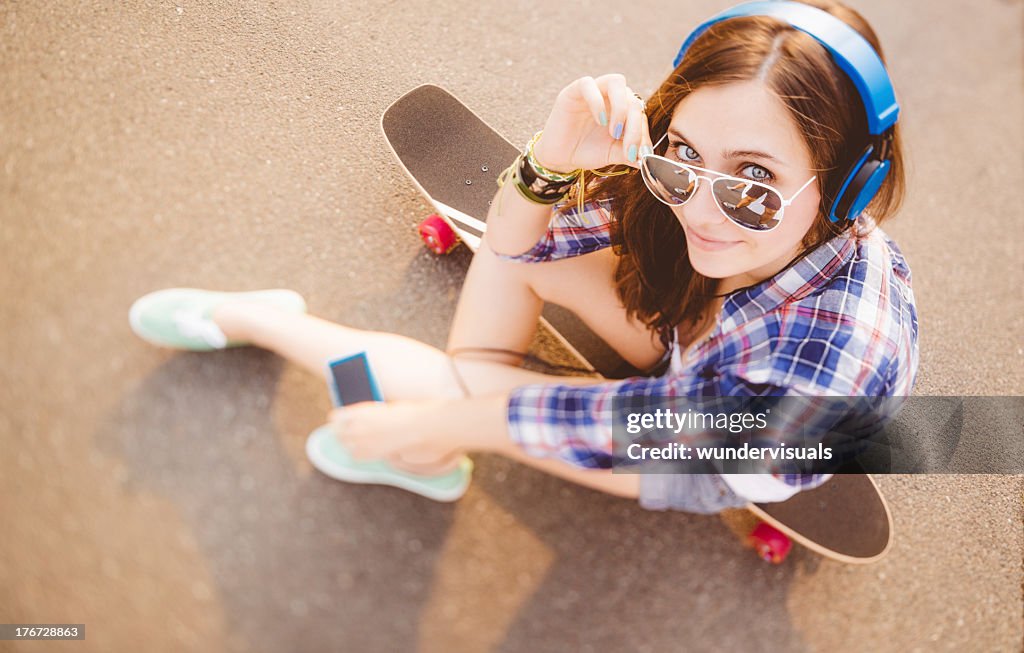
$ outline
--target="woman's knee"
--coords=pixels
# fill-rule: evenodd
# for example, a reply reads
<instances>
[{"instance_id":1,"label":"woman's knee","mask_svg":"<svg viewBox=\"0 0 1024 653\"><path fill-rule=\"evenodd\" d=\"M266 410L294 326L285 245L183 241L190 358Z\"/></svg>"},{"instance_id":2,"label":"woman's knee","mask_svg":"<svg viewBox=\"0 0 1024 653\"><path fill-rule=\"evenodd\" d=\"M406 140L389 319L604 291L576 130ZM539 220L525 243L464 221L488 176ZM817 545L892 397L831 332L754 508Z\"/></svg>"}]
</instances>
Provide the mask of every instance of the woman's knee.
<instances>
[{"instance_id":1,"label":"woman's knee","mask_svg":"<svg viewBox=\"0 0 1024 653\"><path fill-rule=\"evenodd\" d=\"M637 368L646 369L656 364L665 351L654 335L646 326L630 317L618 297L615 286L614 271L617 259L613 252L607 248L598 251L553 261L528 263L501 259L485 247L481 247L474 262L476 273L471 266L472 282L467 279L467 285L472 287L474 295L500 293L505 303L531 308L522 313L538 312L542 303L551 303L571 311L620 355ZM457 339L458 343L475 339L460 330ZM527 336L521 334L519 340L525 342ZM512 359L500 359L507 363Z\"/></svg>"}]
</instances>

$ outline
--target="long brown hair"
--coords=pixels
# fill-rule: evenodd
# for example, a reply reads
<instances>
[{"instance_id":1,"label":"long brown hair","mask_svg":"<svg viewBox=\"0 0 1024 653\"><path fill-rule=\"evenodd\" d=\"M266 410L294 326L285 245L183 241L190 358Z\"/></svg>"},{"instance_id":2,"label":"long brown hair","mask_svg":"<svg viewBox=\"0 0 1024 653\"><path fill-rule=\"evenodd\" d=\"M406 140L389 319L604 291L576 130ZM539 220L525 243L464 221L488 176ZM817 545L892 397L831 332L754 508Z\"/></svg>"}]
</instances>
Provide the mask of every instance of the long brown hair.
<instances>
[{"instance_id":1,"label":"long brown hair","mask_svg":"<svg viewBox=\"0 0 1024 653\"><path fill-rule=\"evenodd\" d=\"M820 213L802 241L803 249L791 264L833 237L849 230L852 225L836 225L827 219L828 210L848 170L870 142L863 103L848 76L836 67L826 49L810 36L778 20L766 17L741 17L719 23L696 39L678 66L645 104L654 143L667 131L676 105L699 87L759 79L783 101L804 138L821 187ZM611 166L603 171L627 170L630 174L599 178L586 197L610 201L612 246L619 256L615 276L617 294L630 315L640 319L657 333L667 347L677 324L689 334L700 333L714 317L709 310L719 280L701 276L689 261L684 233L671 209L657 200L646 188L638 171L626 166ZM891 171L868 210L877 224L892 216L900 206L904 190L904 172L900 135L897 127L891 151ZM875 32L857 12L835 2L805 1L838 17L859 32L883 56Z\"/></svg>"}]
</instances>

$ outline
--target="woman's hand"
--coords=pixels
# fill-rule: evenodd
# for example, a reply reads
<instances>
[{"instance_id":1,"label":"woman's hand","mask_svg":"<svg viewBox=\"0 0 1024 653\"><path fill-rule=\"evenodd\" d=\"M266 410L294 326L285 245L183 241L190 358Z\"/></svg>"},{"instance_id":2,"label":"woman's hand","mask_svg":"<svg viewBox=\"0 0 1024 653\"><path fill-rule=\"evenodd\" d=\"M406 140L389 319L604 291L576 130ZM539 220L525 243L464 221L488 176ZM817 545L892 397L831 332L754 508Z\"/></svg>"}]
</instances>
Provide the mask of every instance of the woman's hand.
<instances>
[{"instance_id":1,"label":"woman's hand","mask_svg":"<svg viewBox=\"0 0 1024 653\"><path fill-rule=\"evenodd\" d=\"M582 77L569 84L559 93L544 128L542 137L534 146L534 155L542 166L556 172L570 172L577 169L592 170L615 164L627 164L637 169L641 148L652 146L647 119L643 111L643 103L627 85L622 74L608 74L597 78Z\"/></svg>"},{"instance_id":2,"label":"woman's hand","mask_svg":"<svg viewBox=\"0 0 1024 653\"><path fill-rule=\"evenodd\" d=\"M453 467L461 454L471 446L473 442L461 442L451 435L456 430L444 428L451 418L450 411L445 408L443 401L427 401L363 402L336 409L329 413L329 422L337 438L355 460L363 461L385 459L404 470L424 474L434 474Z\"/></svg>"}]
</instances>

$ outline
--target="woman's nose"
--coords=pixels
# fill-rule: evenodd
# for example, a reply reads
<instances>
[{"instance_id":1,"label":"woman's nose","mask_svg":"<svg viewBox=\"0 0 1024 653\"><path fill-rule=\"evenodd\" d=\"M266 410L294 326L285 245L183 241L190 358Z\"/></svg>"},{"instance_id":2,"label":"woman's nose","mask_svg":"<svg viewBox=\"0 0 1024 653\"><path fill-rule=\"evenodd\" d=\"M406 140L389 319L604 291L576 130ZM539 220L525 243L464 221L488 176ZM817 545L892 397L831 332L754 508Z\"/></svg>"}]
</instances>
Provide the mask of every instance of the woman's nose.
<instances>
[{"instance_id":1,"label":"woman's nose","mask_svg":"<svg viewBox=\"0 0 1024 653\"><path fill-rule=\"evenodd\" d=\"M711 182L705 179L700 179L693 197L685 204L681 208L689 224L698 225L711 225L718 224L726 220L725 216L718 209L713 195Z\"/></svg>"}]
</instances>

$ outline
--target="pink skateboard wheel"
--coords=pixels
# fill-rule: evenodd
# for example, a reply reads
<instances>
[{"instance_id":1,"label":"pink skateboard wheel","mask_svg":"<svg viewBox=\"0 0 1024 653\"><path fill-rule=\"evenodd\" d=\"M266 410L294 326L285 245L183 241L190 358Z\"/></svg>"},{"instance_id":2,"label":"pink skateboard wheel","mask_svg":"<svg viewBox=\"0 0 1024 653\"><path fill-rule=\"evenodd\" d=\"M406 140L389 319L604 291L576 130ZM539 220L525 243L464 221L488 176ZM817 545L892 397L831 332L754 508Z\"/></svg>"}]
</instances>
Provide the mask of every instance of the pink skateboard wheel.
<instances>
[{"instance_id":1,"label":"pink skateboard wheel","mask_svg":"<svg viewBox=\"0 0 1024 653\"><path fill-rule=\"evenodd\" d=\"M748 543L753 546L762 559L773 564L779 564L788 556L792 546L792 542L786 535L767 523L762 522L748 535Z\"/></svg>"},{"instance_id":2,"label":"pink skateboard wheel","mask_svg":"<svg viewBox=\"0 0 1024 653\"><path fill-rule=\"evenodd\" d=\"M458 237L452 228L440 216L433 214L422 221L419 225L418 230L421 238L429 249L440 256L449 253L458 242Z\"/></svg>"}]
</instances>

